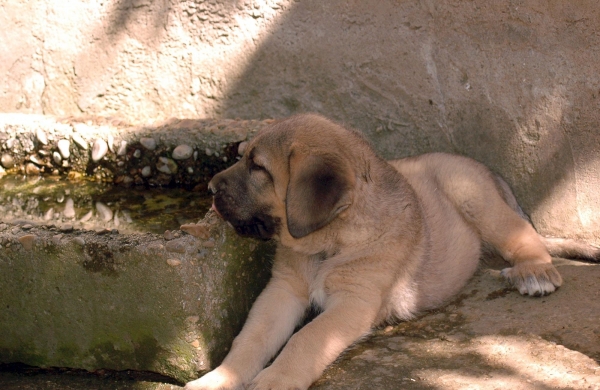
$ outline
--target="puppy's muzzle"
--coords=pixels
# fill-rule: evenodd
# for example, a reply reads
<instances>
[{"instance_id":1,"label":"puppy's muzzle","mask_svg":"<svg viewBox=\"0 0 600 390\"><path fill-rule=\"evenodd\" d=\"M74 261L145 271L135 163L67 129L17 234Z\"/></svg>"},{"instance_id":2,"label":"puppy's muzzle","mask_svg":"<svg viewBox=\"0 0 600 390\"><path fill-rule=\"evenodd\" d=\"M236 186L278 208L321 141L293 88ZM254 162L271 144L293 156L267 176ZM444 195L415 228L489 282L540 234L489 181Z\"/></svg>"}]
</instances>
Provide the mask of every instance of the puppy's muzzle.
<instances>
[{"instance_id":1,"label":"puppy's muzzle","mask_svg":"<svg viewBox=\"0 0 600 390\"><path fill-rule=\"evenodd\" d=\"M230 223L241 236L252 237L265 240L270 238L279 231L280 223L280 219L270 215L268 207L261 206L248 191L244 182L234 177L229 177L231 171L228 173L221 173L216 175L209 183L208 188L213 194L213 201L212 208L221 218Z\"/></svg>"},{"instance_id":2,"label":"puppy's muzzle","mask_svg":"<svg viewBox=\"0 0 600 390\"><path fill-rule=\"evenodd\" d=\"M219 187L221 191L223 191L225 186L222 180L215 176L208 184L208 189L211 193L213 196L213 201L211 207L211 208L217 215L223 219L225 219L221 213L218 209L216 205L215 199L218 192L219 192Z\"/></svg>"}]
</instances>

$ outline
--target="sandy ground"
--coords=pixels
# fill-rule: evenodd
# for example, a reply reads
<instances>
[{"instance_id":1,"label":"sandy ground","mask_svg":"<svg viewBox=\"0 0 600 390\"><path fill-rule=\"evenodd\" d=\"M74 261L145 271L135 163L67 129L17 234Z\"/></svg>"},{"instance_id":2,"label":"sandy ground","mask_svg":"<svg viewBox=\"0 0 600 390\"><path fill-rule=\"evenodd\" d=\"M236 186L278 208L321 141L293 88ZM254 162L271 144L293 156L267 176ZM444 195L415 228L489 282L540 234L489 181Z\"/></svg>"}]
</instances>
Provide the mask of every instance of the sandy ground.
<instances>
[{"instance_id":1,"label":"sandy ground","mask_svg":"<svg viewBox=\"0 0 600 390\"><path fill-rule=\"evenodd\" d=\"M415 320L378 330L369 338L351 348L313 385L312 389L325 390L358 389L488 389L600 389L600 265L556 259L556 263L565 280L564 285L554 295L538 298L523 297L507 286L500 276L497 267L483 267L454 301L442 309L426 314ZM74 389L150 389L155 390L178 389L178 385L162 382L156 378L114 373L41 372L35 371L0 372L0 388L8 390L25 389L69 390Z\"/></svg>"}]
</instances>

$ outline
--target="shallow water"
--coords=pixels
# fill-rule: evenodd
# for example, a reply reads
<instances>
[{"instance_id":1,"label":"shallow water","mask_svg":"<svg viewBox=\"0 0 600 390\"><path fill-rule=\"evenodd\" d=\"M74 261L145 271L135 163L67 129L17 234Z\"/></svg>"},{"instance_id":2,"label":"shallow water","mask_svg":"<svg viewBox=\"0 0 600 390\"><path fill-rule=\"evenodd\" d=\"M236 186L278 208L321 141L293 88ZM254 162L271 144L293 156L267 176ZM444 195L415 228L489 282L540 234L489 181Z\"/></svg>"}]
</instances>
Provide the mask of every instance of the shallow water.
<instances>
[{"instance_id":1,"label":"shallow water","mask_svg":"<svg viewBox=\"0 0 600 390\"><path fill-rule=\"evenodd\" d=\"M62 226L70 223L74 228L93 229L116 229L123 233L142 232L162 233L166 230L178 229L181 224L196 222L204 217L211 204L211 198L207 191L196 192L175 188L124 188L101 183L82 180L72 181L68 179L51 177L35 178L8 175L0 178L0 222L40 224Z\"/></svg>"}]
</instances>

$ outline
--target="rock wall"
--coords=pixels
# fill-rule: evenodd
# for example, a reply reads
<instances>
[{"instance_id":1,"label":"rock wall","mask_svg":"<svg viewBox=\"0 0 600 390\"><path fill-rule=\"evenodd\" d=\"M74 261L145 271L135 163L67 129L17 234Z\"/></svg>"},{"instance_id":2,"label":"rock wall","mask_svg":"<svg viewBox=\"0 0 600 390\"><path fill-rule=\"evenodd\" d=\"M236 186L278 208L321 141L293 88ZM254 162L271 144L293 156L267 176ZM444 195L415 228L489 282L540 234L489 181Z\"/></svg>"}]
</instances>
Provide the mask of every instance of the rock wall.
<instances>
[{"instance_id":1,"label":"rock wall","mask_svg":"<svg viewBox=\"0 0 600 390\"><path fill-rule=\"evenodd\" d=\"M84 177L126 186L183 187L206 190L207 183L215 173L230 166L239 156L239 145L249 139L258 131L273 121L263 120L173 119L144 126L135 126L113 118L58 118L50 116L0 113L0 175L5 173L32 176L44 175L67 176L72 179Z\"/></svg>"},{"instance_id":2,"label":"rock wall","mask_svg":"<svg viewBox=\"0 0 600 390\"><path fill-rule=\"evenodd\" d=\"M233 0L219 1L115 0L84 2L5 0L0 5L0 111L60 115L88 114L121 117L134 122L180 117L193 118L218 117L256 119L278 117L305 111L319 112L365 131L385 157L399 157L433 150L456 152L477 158L506 178L538 229L545 234L583 238L600 244L600 133L596 130L600 117L600 35L600 9L595 1L559 2L532 0L493 2L482 0L405 1Z\"/></svg>"}]
</instances>

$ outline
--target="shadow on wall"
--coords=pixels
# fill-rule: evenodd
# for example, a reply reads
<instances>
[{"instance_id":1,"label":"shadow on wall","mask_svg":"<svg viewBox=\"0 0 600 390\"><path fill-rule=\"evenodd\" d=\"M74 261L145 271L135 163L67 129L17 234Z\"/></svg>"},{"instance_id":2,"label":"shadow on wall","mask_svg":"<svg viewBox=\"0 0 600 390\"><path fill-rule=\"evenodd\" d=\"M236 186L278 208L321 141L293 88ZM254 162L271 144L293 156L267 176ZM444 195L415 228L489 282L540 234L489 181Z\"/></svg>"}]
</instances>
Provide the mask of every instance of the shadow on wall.
<instances>
[{"instance_id":1,"label":"shadow on wall","mask_svg":"<svg viewBox=\"0 0 600 390\"><path fill-rule=\"evenodd\" d=\"M249 32L242 29L237 16L253 7L240 0L229 0L220 2L167 0L146 1L142 0L117 0L103 5L89 5L79 12L85 13L89 26L82 29L82 37L77 40L78 50L73 67L76 105L81 112L108 115L118 115L122 112L126 116L144 120L162 118L166 116L191 117L214 117L213 103L217 97L210 93L199 94L197 89L213 89L219 92L221 80L215 81L212 72L223 73L222 67L229 68L244 59L230 58L223 64L223 58L232 56L231 49L241 51L240 47Z\"/></svg>"},{"instance_id":2,"label":"shadow on wall","mask_svg":"<svg viewBox=\"0 0 600 390\"><path fill-rule=\"evenodd\" d=\"M600 13L591 2L575 10L566 5L547 9L535 4L519 6L479 1L467 4L390 1L372 2L308 1L294 4L253 56L244 73L238 77L226 95L223 113L226 117L257 118L282 117L301 112L317 112L362 130L386 158L394 158L432 151L454 152L474 157L505 177L538 228L546 234L575 236L598 242L600 238L600 196L595 188L600 181L600 136L596 132L596 123L600 122L599 103L600 79L593 64L600 55L600 38L593 34L594 25L600 22Z\"/></svg>"},{"instance_id":3,"label":"shadow on wall","mask_svg":"<svg viewBox=\"0 0 600 390\"><path fill-rule=\"evenodd\" d=\"M125 101L133 111L149 114L202 112L232 118L277 118L300 112L317 112L362 130L386 159L434 151L455 152L474 157L506 178L538 229L546 235L577 237L600 243L600 193L595 189L600 181L600 137L595 130L600 118L600 77L595 66L600 56L600 38L594 33L600 14L592 1L573 8L567 5L548 8L532 4L518 6L480 1L464 4L405 1L349 2L344 1L264 2L255 4L261 11L253 15L248 4L235 0L218 5L194 1L145 3L140 0L116 1L92 29L92 39L75 61L78 106L82 112L117 112ZM173 77L156 77L145 68L158 63L173 68ZM179 37L191 41L171 52L165 43L176 39L178 29L192 29ZM133 88L129 83L142 75L152 78L152 88ZM266 23L246 26L247 19L262 18L266 9L278 15ZM145 45L129 60L115 58L123 51L137 50L132 41ZM213 41L222 44L214 53L202 46ZM257 50L240 49L246 42ZM237 36L228 42L227 33Z\"/></svg>"},{"instance_id":4,"label":"shadow on wall","mask_svg":"<svg viewBox=\"0 0 600 390\"><path fill-rule=\"evenodd\" d=\"M148 35L153 35L158 38L164 31L169 12L172 10L168 0L160 0L151 2L158 8L148 16L144 10L149 6L148 1L144 0L123 0L112 3L110 9L107 13L109 19L104 29L107 43L114 42L122 33L126 31L131 23L143 23L146 27L146 31Z\"/></svg>"}]
</instances>

